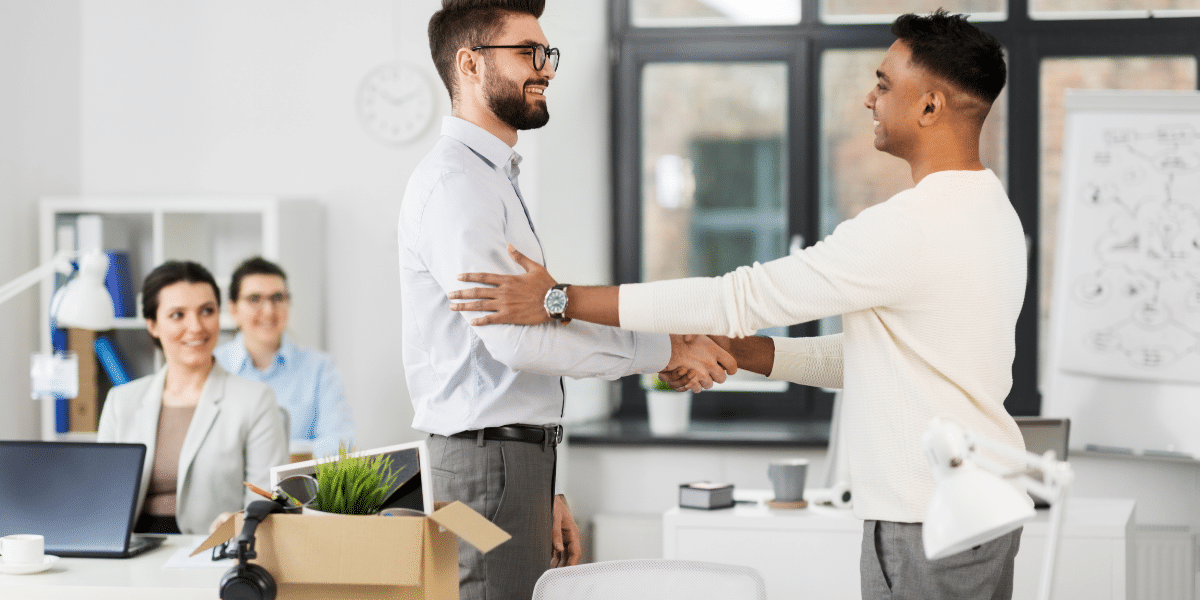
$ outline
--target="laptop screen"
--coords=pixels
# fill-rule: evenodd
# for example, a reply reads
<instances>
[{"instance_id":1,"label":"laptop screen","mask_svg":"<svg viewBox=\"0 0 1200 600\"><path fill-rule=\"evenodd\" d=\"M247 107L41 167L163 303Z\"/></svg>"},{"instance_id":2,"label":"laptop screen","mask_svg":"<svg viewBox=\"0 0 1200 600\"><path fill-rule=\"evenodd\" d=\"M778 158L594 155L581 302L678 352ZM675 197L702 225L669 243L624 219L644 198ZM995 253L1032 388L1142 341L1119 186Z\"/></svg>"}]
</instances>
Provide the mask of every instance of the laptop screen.
<instances>
[{"instance_id":1,"label":"laptop screen","mask_svg":"<svg viewBox=\"0 0 1200 600\"><path fill-rule=\"evenodd\" d=\"M1044 454L1048 450L1053 450L1057 459L1066 461L1068 450L1070 420L1066 418L1016 417L1015 419L1022 434L1027 451L1040 455Z\"/></svg>"},{"instance_id":2,"label":"laptop screen","mask_svg":"<svg viewBox=\"0 0 1200 600\"><path fill-rule=\"evenodd\" d=\"M0 441L0 536L12 534L40 534L45 537L45 553L69 552L123 552L126 548L133 521L146 447L142 444L83 443L18 441Z\"/></svg>"}]
</instances>

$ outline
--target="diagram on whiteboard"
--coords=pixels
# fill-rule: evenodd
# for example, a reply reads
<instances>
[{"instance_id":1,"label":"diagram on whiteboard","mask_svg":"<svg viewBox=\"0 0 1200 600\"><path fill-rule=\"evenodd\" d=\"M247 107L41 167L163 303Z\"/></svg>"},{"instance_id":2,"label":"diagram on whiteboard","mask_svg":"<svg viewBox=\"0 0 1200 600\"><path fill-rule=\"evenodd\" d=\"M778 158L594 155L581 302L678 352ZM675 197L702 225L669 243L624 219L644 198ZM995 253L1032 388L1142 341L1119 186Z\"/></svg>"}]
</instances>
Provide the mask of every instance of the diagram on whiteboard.
<instances>
[{"instance_id":1,"label":"diagram on whiteboard","mask_svg":"<svg viewBox=\"0 0 1200 600\"><path fill-rule=\"evenodd\" d=\"M1056 292L1066 296L1059 301L1063 369L1107 377L1200 382L1200 119L1150 115L1130 116L1117 120L1091 114L1073 123L1075 160L1068 168L1060 219L1068 219L1061 228L1064 244L1059 254L1062 283Z\"/></svg>"}]
</instances>

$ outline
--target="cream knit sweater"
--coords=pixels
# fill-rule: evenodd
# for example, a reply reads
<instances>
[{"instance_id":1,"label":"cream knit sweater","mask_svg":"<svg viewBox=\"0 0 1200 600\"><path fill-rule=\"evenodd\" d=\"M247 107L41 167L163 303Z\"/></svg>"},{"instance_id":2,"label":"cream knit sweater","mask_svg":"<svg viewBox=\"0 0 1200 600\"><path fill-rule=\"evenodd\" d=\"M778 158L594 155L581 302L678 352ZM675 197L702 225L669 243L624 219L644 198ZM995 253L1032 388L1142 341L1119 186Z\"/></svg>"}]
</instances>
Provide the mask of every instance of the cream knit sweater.
<instances>
[{"instance_id":1,"label":"cream knit sweater","mask_svg":"<svg viewBox=\"0 0 1200 600\"><path fill-rule=\"evenodd\" d=\"M778 338L771 377L802 384L844 388L843 431L848 449L855 513L858 518L921 523L934 484L920 441L933 416L948 417L976 433L1024 449L1018 428L1002 405L1010 389L1015 345L1014 332L1026 285L1026 247L1021 224L998 178L990 171L941 171L925 177L919 184L839 225L831 235L800 254L746 267L717 278L697 278L620 286L621 327L632 330L748 336L762 328L800 323L842 314L843 334L811 338Z\"/></svg>"}]
</instances>

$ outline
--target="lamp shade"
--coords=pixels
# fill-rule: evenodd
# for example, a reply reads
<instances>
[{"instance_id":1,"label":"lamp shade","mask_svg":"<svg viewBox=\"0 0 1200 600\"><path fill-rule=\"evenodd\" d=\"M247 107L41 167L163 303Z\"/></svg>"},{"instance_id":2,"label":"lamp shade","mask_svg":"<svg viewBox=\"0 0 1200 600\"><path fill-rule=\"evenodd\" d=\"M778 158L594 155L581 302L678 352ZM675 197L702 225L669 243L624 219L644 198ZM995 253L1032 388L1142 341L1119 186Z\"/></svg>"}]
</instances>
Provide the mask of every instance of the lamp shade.
<instances>
[{"instance_id":1,"label":"lamp shade","mask_svg":"<svg viewBox=\"0 0 1200 600\"><path fill-rule=\"evenodd\" d=\"M107 255L97 251L84 254L80 260L79 274L56 293L51 304L51 315L59 327L71 327L92 330L102 330L114 328L114 304L105 284L105 278L109 266Z\"/></svg>"},{"instance_id":2,"label":"lamp shade","mask_svg":"<svg viewBox=\"0 0 1200 600\"><path fill-rule=\"evenodd\" d=\"M936 473L937 485L928 506L923 527L923 541L927 558L934 560L950 556L984 543L1016 529L1037 515L1031 503L1025 494L999 477L982 469L969 460L963 460L959 465L940 474Z\"/></svg>"}]
</instances>

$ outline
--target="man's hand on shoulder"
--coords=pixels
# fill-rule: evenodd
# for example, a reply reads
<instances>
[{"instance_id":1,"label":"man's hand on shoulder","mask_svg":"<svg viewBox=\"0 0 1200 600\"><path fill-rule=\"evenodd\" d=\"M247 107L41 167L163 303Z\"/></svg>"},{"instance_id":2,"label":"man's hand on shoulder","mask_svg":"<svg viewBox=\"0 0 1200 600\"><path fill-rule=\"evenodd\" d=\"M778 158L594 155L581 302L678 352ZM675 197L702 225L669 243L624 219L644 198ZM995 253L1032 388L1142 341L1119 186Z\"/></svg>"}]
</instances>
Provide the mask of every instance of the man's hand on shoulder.
<instances>
[{"instance_id":1,"label":"man's hand on shoulder","mask_svg":"<svg viewBox=\"0 0 1200 600\"><path fill-rule=\"evenodd\" d=\"M700 335L679 335L671 334L671 357L669 363L660 375L662 379L678 391L689 390L696 392L711 388L714 383L725 382L727 374L733 375L737 370L737 362L731 354L712 341L709 337Z\"/></svg>"}]
</instances>

